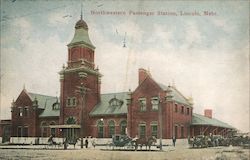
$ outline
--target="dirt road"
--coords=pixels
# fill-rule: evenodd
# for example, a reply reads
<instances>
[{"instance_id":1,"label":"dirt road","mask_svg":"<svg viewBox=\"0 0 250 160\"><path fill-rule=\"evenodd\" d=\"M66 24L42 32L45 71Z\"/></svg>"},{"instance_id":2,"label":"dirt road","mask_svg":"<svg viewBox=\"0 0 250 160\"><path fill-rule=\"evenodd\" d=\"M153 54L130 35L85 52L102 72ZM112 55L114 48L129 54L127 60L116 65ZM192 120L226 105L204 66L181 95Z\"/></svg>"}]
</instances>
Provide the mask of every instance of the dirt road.
<instances>
[{"instance_id":1,"label":"dirt road","mask_svg":"<svg viewBox=\"0 0 250 160\"><path fill-rule=\"evenodd\" d=\"M183 148L165 147L163 152L157 151L117 151L103 150L99 148L95 149L80 149L72 150L74 149L65 150L61 150L29 149L0 149L0 159L40 159L51 159L55 160L60 159L60 160L65 159L70 159L93 160L249 160L250 154L249 149L243 149L236 147L221 147L213 148L195 149Z\"/></svg>"}]
</instances>

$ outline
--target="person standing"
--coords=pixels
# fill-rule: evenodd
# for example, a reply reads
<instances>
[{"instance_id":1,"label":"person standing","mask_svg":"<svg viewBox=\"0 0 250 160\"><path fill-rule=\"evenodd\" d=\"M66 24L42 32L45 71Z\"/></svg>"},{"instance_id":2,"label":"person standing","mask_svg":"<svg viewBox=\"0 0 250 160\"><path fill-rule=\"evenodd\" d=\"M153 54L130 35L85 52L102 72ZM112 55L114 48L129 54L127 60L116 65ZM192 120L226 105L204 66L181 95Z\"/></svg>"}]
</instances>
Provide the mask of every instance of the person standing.
<instances>
[{"instance_id":1,"label":"person standing","mask_svg":"<svg viewBox=\"0 0 250 160\"><path fill-rule=\"evenodd\" d=\"M85 142L85 147L88 148L88 137L86 137Z\"/></svg>"},{"instance_id":2,"label":"person standing","mask_svg":"<svg viewBox=\"0 0 250 160\"><path fill-rule=\"evenodd\" d=\"M176 139L175 135L172 139L173 145L175 148Z\"/></svg>"},{"instance_id":3,"label":"person standing","mask_svg":"<svg viewBox=\"0 0 250 160\"><path fill-rule=\"evenodd\" d=\"M91 142L93 147L95 148L96 144L96 141L94 137L93 140L91 136L92 141L91 139Z\"/></svg>"}]
</instances>

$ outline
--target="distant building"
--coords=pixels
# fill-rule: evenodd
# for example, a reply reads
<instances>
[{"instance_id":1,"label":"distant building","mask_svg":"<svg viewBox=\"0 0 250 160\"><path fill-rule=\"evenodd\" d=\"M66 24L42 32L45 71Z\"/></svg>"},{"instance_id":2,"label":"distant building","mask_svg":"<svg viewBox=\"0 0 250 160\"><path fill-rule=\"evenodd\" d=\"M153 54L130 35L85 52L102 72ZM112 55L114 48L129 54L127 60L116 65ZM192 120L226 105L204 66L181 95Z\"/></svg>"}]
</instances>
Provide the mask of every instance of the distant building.
<instances>
[{"instance_id":1,"label":"distant building","mask_svg":"<svg viewBox=\"0 0 250 160\"><path fill-rule=\"evenodd\" d=\"M70 142L73 138L90 136L102 138L112 137L113 134L126 134L132 137L138 136L147 138L151 136L166 138L171 138L174 136L178 138L185 138L199 134L206 134L210 133L227 135L225 134L234 128L222 122L212 118L212 112L207 111L209 118L197 114L193 114L193 104L192 99L188 99L174 86L166 86L155 81L147 70L143 69L139 69L139 83L137 88L133 91L117 93L101 94L101 74L95 66L94 58L95 56L95 48L90 39L88 33L88 27L85 21L81 18L75 25L75 34L72 40L68 45L68 62L59 73L60 75L60 98L32 93L30 93L24 89L16 100L12 102L11 111L11 120L2 120L0 124L0 137L6 137L2 140L8 139L10 135L13 137L48 137L51 135L58 137L67 137Z\"/></svg>"}]
</instances>

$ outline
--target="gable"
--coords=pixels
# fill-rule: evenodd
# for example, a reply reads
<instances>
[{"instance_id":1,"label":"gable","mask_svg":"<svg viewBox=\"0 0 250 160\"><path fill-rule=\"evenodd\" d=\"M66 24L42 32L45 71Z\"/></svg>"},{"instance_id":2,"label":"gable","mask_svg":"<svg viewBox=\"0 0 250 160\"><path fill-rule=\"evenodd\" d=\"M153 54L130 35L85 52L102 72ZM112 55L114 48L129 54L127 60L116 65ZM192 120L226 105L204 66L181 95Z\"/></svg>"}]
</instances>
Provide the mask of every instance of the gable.
<instances>
[{"instance_id":1,"label":"gable","mask_svg":"<svg viewBox=\"0 0 250 160\"><path fill-rule=\"evenodd\" d=\"M176 102L179 103L189 105L191 105L187 98L179 91L174 87L172 86L165 86L164 84L158 83L161 88L166 91L169 90L170 90L173 97L172 99Z\"/></svg>"},{"instance_id":2,"label":"gable","mask_svg":"<svg viewBox=\"0 0 250 160\"><path fill-rule=\"evenodd\" d=\"M138 86L133 93L133 95L140 93L146 94L150 94L148 93L158 95L160 91L161 92L163 91L159 85L149 76L147 77L146 77L144 81L138 85Z\"/></svg>"},{"instance_id":3,"label":"gable","mask_svg":"<svg viewBox=\"0 0 250 160\"><path fill-rule=\"evenodd\" d=\"M28 93L27 93L25 89L23 90L22 91L19 95L15 102L16 106L31 106L32 104L32 100Z\"/></svg>"}]
</instances>

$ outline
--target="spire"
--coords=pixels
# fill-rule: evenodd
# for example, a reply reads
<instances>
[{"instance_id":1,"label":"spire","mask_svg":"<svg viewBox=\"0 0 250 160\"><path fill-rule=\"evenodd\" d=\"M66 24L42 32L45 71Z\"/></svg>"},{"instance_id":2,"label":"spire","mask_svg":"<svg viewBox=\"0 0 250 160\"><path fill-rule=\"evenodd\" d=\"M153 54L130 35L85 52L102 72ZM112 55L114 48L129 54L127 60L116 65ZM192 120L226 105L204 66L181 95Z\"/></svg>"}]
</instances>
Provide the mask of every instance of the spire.
<instances>
[{"instance_id":1,"label":"spire","mask_svg":"<svg viewBox=\"0 0 250 160\"><path fill-rule=\"evenodd\" d=\"M82 7L82 2L81 4L81 17L80 17L82 21L83 16Z\"/></svg>"}]
</instances>

